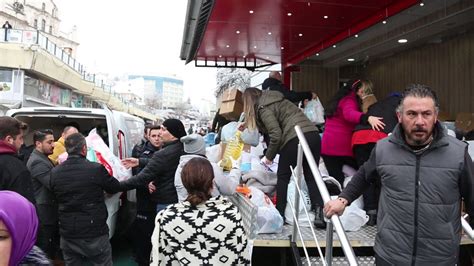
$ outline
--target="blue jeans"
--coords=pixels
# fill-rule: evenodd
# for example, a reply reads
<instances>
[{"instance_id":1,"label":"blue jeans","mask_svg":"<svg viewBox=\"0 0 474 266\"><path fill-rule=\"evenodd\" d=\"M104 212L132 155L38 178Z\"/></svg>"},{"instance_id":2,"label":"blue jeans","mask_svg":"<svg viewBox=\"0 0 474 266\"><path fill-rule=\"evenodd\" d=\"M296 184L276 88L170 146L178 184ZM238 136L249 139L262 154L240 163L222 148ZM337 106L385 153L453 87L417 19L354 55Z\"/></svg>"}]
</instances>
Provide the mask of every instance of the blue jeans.
<instances>
[{"instance_id":1,"label":"blue jeans","mask_svg":"<svg viewBox=\"0 0 474 266\"><path fill-rule=\"evenodd\" d=\"M171 204L157 204L156 207L156 211L157 213L169 206Z\"/></svg>"}]
</instances>

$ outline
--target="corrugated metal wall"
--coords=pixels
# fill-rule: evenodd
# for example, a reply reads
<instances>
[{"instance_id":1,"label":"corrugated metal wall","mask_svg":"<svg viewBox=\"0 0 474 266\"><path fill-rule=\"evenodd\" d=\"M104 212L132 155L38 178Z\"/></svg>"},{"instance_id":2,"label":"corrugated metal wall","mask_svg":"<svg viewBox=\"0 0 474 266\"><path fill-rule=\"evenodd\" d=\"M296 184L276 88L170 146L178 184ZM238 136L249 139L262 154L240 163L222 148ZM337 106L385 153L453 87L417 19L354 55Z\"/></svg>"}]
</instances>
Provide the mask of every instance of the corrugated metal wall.
<instances>
[{"instance_id":1,"label":"corrugated metal wall","mask_svg":"<svg viewBox=\"0 0 474 266\"><path fill-rule=\"evenodd\" d=\"M365 67L359 66L348 66L337 69L327 69L314 65L301 65L301 72L293 74L293 88L298 91L311 90L318 92L323 103L331 97L337 87L338 79L349 79L357 77L362 77L370 79L374 82L375 94L380 98L393 91L402 91L409 83L419 83L428 85L435 89L440 99L441 111L450 113L450 118L454 119L458 112L474 112L474 31L464 34L437 44L429 44L409 50L401 52L389 57L369 62Z\"/></svg>"}]
</instances>

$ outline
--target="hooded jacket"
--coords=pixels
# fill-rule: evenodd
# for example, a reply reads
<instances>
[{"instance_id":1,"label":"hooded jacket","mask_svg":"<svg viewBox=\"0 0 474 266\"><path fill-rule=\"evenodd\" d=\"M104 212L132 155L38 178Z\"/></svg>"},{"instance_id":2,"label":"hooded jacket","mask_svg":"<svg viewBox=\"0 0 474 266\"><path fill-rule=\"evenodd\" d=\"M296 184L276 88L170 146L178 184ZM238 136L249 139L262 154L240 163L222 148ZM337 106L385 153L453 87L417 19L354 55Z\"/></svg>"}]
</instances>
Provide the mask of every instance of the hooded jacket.
<instances>
[{"instance_id":1,"label":"hooded jacket","mask_svg":"<svg viewBox=\"0 0 474 266\"><path fill-rule=\"evenodd\" d=\"M463 197L470 216L474 214L472 207L474 202L473 195L473 165L465 143L447 135L438 121L434 130L434 139L428 148L420 154L414 153L404 140L404 134L400 125L396 126L392 135L378 142L368 161L362 166L343 191L340 196L351 202L358 197L367 186L377 178L381 180L381 190L377 221L377 232L374 249L377 254L385 260L395 265L453 265L457 263L461 235L460 202Z\"/></svg>"},{"instance_id":2,"label":"hooded jacket","mask_svg":"<svg viewBox=\"0 0 474 266\"><path fill-rule=\"evenodd\" d=\"M214 179L213 181L214 185L212 193L212 197L220 195L232 195L235 193L238 183L240 175L240 169L232 169L229 174L230 175L225 176L221 168L215 163L211 162L213 169L214 175ZM180 157L180 161L175 173L175 185L178 197L179 202L183 202L187 199L188 193L182 182L181 175L182 170L184 166L187 162L193 158L205 158L205 156L196 154L188 154Z\"/></svg>"},{"instance_id":3,"label":"hooded jacket","mask_svg":"<svg viewBox=\"0 0 474 266\"><path fill-rule=\"evenodd\" d=\"M7 190L14 191L18 193L29 200L30 202L35 203L35 199L33 189L32 179L30 173L23 162L17 157L17 150L13 145L9 144L2 140L0 140L0 190Z\"/></svg>"},{"instance_id":4,"label":"hooded jacket","mask_svg":"<svg viewBox=\"0 0 474 266\"><path fill-rule=\"evenodd\" d=\"M256 108L256 120L257 126L260 131L269 135L270 141L265 155L268 160L273 160L280 149L284 147L286 143L297 136L294 127L299 124L303 133L310 132L318 132L316 127L299 108L288 100L284 98L280 92L272 91L262 91L262 94L258 101Z\"/></svg>"}]
</instances>

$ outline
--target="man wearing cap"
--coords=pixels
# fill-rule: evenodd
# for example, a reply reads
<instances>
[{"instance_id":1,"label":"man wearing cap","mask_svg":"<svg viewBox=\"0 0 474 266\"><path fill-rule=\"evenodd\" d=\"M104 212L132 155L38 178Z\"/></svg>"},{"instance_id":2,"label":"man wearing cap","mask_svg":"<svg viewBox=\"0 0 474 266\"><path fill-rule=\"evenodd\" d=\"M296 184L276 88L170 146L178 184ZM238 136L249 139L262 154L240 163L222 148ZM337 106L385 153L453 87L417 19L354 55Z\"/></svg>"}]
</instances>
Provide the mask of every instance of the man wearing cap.
<instances>
[{"instance_id":1,"label":"man wearing cap","mask_svg":"<svg viewBox=\"0 0 474 266\"><path fill-rule=\"evenodd\" d=\"M180 120L176 119L167 119L162 123L159 135L162 143L162 147L159 151L155 152L153 156L145 167L137 174L125 181L121 182L121 187L123 191L134 189L146 185L152 181L157 191L151 195L151 200L157 203L156 210L157 212L163 209L170 204L177 203L178 199L175 186L174 185L174 177L179 161L180 157L184 154L183 145L180 141L181 137L186 136L186 132L184 126Z\"/></svg>"}]
</instances>

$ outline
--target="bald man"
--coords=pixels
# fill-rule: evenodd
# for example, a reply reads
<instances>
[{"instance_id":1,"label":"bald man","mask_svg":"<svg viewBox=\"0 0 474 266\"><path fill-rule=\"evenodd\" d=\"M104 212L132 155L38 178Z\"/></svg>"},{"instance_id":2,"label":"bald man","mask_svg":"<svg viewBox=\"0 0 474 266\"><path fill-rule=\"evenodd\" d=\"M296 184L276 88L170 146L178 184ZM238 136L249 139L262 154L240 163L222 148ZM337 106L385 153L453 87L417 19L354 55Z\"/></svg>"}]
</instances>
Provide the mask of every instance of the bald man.
<instances>
[{"instance_id":1,"label":"bald man","mask_svg":"<svg viewBox=\"0 0 474 266\"><path fill-rule=\"evenodd\" d=\"M280 72L276 71L271 71L269 74L269 78L265 79L262 85L262 90L272 90L281 92L284 96L285 99L287 99L296 104L306 99L310 100L312 99L316 99L317 95L313 92L298 92L292 91L283 84L281 80L281 76Z\"/></svg>"},{"instance_id":2,"label":"bald man","mask_svg":"<svg viewBox=\"0 0 474 266\"><path fill-rule=\"evenodd\" d=\"M63 130L61 136L58 140L54 145L54 149L52 154L47 157L56 165L59 163L58 157L63 153L67 151L66 150L64 144L65 139L70 135L76 133L78 133L78 129L76 127L72 126L66 126Z\"/></svg>"}]
</instances>

